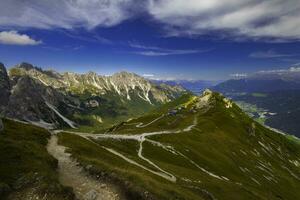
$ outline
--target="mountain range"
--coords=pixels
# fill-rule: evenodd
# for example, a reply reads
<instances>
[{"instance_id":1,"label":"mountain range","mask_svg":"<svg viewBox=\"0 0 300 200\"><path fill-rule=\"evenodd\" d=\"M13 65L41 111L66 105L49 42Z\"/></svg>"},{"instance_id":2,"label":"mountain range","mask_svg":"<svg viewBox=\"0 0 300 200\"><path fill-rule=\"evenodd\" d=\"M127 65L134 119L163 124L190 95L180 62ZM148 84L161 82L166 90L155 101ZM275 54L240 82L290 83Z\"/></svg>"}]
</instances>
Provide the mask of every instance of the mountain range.
<instances>
[{"instance_id":1,"label":"mountain range","mask_svg":"<svg viewBox=\"0 0 300 200\"><path fill-rule=\"evenodd\" d=\"M1 86L0 90L2 95L0 100L1 110L5 116L37 124L48 127L57 127L62 126L74 128L78 126L92 126L105 127L106 124L110 124L112 120L124 119L144 113L163 103L173 100L186 90L178 86L171 86L164 84L155 84L133 73L123 72L117 73L111 76L101 76L91 72L84 74L68 73L60 73L49 70L44 70L27 63L22 63L9 69L8 75L3 65L1 64L0 82Z\"/></svg>"}]
</instances>

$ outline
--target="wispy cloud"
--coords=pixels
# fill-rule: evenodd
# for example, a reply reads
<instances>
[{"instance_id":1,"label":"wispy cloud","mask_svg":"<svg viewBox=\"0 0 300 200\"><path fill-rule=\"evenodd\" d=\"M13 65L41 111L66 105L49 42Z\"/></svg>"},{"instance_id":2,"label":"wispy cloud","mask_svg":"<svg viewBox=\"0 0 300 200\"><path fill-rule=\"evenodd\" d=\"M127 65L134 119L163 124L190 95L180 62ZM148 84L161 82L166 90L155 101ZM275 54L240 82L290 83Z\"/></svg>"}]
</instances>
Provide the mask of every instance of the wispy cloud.
<instances>
[{"instance_id":1,"label":"wispy cloud","mask_svg":"<svg viewBox=\"0 0 300 200\"><path fill-rule=\"evenodd\" d=\"M33 39L29 36L25 34L21 34L16 31L4 31L0 32L0 42L1 44L14 45L37 45L42 43L43 42L39 41Z\"/></svg>"},{"instance_id":2,"label":"wispy cloud","mask_svg":"<svg viewBox=\"0 0 300 200\"><path fill-rule=\"evenodd\" d=\"M71 49L74 50L76 51L81 49L85 47L81 45L79 46L75 46Z\"/></svg>"},{"instance_id":3,"label":"wispy cloud","mask_svg":"<svg viewBox=\"0 0 300 200\"><path fill-rule=\"evenodd\" d=\"M136 54L147 56L162 56L177 55L181 55L192 54L201 53L204 51L194 50L171 50L162 52L156 51L145 51L133 52Z\"/></svg>"},{"instance_id":4,"label":"wispy cloud","mask_svg":"<svg viewBox=\"0 0 300 200\"><path fill-rule=\"evenodd\" d=\"M110 39L105 38L93 33L88 33L88 32L84 35L81 33L79 34L73 31L67 31L61 30L62 33L69 37L74 39L83 41L93 43L99 43L109 45L113 44L113 41L109 40Z\"/></svg>"},{"instance_id":5,"label":"wispy cloud","mask_svg":"<svg viewBox=\"0 0 300 200\"><path fill-rule=\"evenodd\" d=\"M145 56L160 56L179 55L194 54L201 53L205 53L213 50L213 48L207 49L172 49L164 48L156 46L147 46L139 44L133 43L129 43L129 46L135 49L137 49L140 51L133 51L132 53Z\"/></svg>"},{"instance_id":6,"label":"wispy cloud","mask_svg":"<svg viewBox=\"0 0 300 200\"><path fill-rule=\"evenodd\" d=\"M154 74L144 74L141 76L148 78L154 77Z\"/></svg>"},{"instance_id":7,"label":"wispy cloud","mask_svg":"<svg viewBox=\"0 0 300 200\"><path fill-rule=\"evenodd\" d=\"M16 0L10 0L8 1L1 1L0 14L0 25L4 26L23 27L30 27L47 29L56 28L61 28L70 29L78 27L83 27L87 29L92 29L98 26L106 27L113 26L129 18L136 13L135 9L134 0L54 0L48 1L28 0L24 1Z\"/></svg>"},{"instance_id":8,"label":"wispy cloud","mask_svg":"<svg viewBox=\"0 0 300 200\"><path fill-rule=\"evenodd\" d=\"M230 74L230 77L237 78L245 78L249 75L245 73L233 73L235 74Z\"/></svg>"},{"instance_id":9,"label":"wispy cloud","mask_svg":"<svg viewBox=\"0 0 300 200\"><path fill-rule=\"evenodd\" d=\"M300 62L298 62L291 65L293 67L300 66Z\"/></svg>"},{"instance_id":10,"label":"wispy cloud","mask_svg":"<svg viewBox=\"0 0 300 200\"><path fill-rule=\"evenodd\" d=\"M269 70L264 70L256 72L256 74L275 74L290 73L288 74L295 73L300 73L300 67L291 67L287 69L283 69Z\"/></svg>"},{"instance_id":11,"label":"wispy cloud","mask_svg":"<svg viewBox=\"0 0 300 200\"><path fill-rule=\"evenodd\" d=\"M110 27L121 23L128 19L136 17L143 13L149 14L153 19L161 23L167 35L172 36L210 35L211 32L221 35L222 38L241 38L245 37L254 38L262 38L267 37L282 42L292 39L296 40L300 40L300 7L299 0L223 0L142 0L138 1L134 0L56 0L48 1L28 0L24 1L18 0L11 0L7 1L1 1L0 14L0 27L28 28L29 27L47 29L57 28L70 29L83 28L91 30L97 27Z\"/></svg>"},{"instance_id":12,"label":"wispy cloud","mask_svg":"<svg viewBox=\"0 0 300 200\"><path fill-rule=\"evenodd\" d=\"M166 24L170 35L178 36L187 35L197 35L208 34L213 31L220 32L222 29L222 35L225 36L224 31L230 37L234 35L239 37L244 36L253 38L268 37L273 38L296 39L300 40L300 20L300 5L298 0L272 0L274 1L264 0L260 1L256 0L247 0L243 1L237 0L212 0L208 1L190 0L150 0L148 11L157 20Z\"/></svg>"},{"instance_id":13,"label":"wispy cloud","mask_svg":"<svg viewBox=\"0 0 300 200\"><path fill-rule=\"evenodd\" d=\"M269 51L262 51L254 52L249 55L249 57L254 58L264 59L273 58L285 58L298 56L298 54L290 54L278 53L272 50L267 50Z\"/></svg>"},{"instance_id":14,"label":"wispy cloud","mask_svg":"<svg viewBox=\"0 0 300 200\"><path fill-rule=\"evenodd\" d=\"M276 69L268 70L262 70L251 73L238 73L230 74L230 77L234 79L239 79L256 78L260 77L261 78L266 78L270 79L270 78L274 79L278 79L286 77L286 78L290 79L294 77L295 78L298 80L300 75L300 67L299 65L295 65L287 68Z\"/></svg>"}]
</instances>

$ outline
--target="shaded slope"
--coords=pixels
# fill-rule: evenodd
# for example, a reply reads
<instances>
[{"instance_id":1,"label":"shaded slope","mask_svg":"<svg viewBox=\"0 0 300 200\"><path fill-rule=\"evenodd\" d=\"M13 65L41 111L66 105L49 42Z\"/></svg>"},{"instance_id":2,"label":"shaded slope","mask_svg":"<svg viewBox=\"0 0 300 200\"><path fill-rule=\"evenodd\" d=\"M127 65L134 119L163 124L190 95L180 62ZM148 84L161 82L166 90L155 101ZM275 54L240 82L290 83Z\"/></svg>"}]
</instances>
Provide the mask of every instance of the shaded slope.
<instances>
[{"instance_id":1,"label":"shaded slope","mask_svg":"<svg viewBox=\"0 0 300 200\"><path fill-rule=\"evenodd\" d=\"M70 189L61 186L58 180L58 176L56 171L57 165L57 161L47 153L46 146L48 141L47 140L50 136L49 132L43 129L33 126L5 119L3 121L5 129L0 132L0 199L9 199L13 200L18 199L43 199L41 198L52 200L70 200L74 198Z\"/></svg>"}]
</instances>

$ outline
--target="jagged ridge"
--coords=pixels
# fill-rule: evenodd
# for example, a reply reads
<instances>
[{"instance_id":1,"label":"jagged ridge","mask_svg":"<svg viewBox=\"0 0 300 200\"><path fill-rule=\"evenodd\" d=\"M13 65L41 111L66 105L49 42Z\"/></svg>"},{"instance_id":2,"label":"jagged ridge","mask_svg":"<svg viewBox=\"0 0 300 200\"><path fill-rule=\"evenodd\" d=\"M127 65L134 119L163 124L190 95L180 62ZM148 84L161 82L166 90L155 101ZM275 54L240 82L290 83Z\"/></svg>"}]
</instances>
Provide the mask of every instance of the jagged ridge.
<instances>
[{"instance_id":1,"label":"jagged ridge","mask_svg":"<svg viewBox=\"0 0 300 200\"><path fill-rule=\"evenodd\" d=\"M69 73L59 73L52 70L44 70L27 63L22 63L9 70L9 76L12 87L8 103L5 110L6 116L28 121L49 127L65 126L74 127L77 125L84 125L88 127L107 125L115 121L119 118L123 120L129 117L138 115L150 110L159 105L172 100L179 96L184 90L179 87L173 87L165 85L156 85L133 73L123 72L117 73L111 76L102 76L92 72L84 74Z\"/></svg>"}]
</instances>

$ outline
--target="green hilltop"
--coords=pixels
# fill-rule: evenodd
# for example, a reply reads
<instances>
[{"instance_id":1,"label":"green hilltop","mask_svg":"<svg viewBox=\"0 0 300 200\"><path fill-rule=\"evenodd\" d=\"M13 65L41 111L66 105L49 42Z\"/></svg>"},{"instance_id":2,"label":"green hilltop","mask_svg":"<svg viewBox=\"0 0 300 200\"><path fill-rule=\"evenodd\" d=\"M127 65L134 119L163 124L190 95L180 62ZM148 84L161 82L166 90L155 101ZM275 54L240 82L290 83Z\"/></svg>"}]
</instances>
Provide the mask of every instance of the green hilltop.
<instances>
[{"instance_id":1,"label":"green hilltop","mask_svg":"<svg viewBox=\"0 0 300 200\"><path fill-rule=\"evenodd\" d=\"M223 199L227 200L254 199L268 200L273 199L297 199L300 195L300 147L297 139L275 132L254 121L235 104L221 95L207 90L200 96L194 96L190 94L186 94L172 102L165 104L148 115L123 122L110 128L104 133L92 134L65 132L59 134L59 142L63 145L68 147L73 156L84 166L89 166L88 170L92 173L104 176L128 191L129 199L194 199L206 200Z\"/></svg>"}]
</instances>

